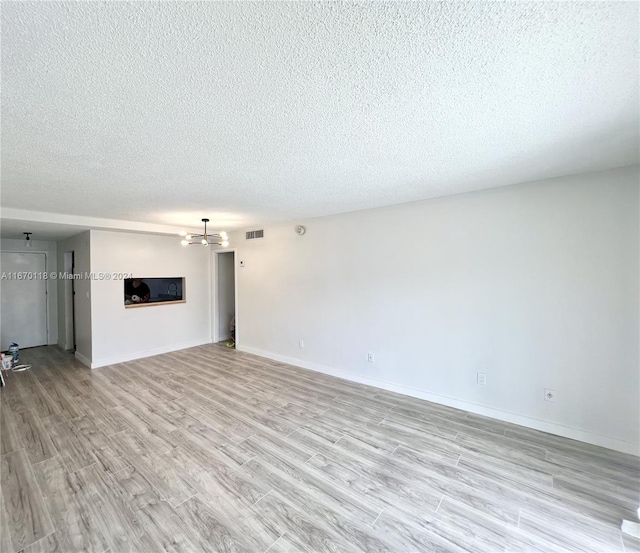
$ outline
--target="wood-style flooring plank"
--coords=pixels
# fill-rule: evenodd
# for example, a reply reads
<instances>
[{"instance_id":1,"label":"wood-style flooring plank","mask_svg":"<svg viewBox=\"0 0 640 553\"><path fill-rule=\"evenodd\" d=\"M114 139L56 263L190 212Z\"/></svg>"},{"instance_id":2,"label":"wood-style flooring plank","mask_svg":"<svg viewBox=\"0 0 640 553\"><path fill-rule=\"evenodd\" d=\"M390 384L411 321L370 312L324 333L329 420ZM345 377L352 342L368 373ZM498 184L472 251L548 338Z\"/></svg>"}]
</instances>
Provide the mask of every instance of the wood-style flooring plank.
<instances>
[{"instance_id":1,"label":"wood-style flooring plank","mask_svg":"<svg viewBox=\"0 0 640 553\"><path fill-rule=\"evenodd\" d=\"M423 522L424 526L411 518L407 514L388 507L380 515L373 526L387 537L393 545L395 551L425 551L441 553L462 553L468 551L439 534L426 526L428 522ZM448 536L446 531L441 533Z\"/></svg>"},{"instance_id":2,"label":"wood-style flooring plank","mask_svg":"<svg viewBox=\"0 0 640 553\"><path fill-rule=\"evenodd\" d=\"M213 552L218 550L216 544L203 541L199 533L193 531L192 525L176 515L170 505L154 496L149 496L146 504L135 513L145 531L143 543L147 543L155 551L163 551L180 553L207 552ZM135 552L140 546L140 540L135 545Z\"/></svg>"},{"instance_id":3,"label":"wood-style flooring plank","mask_svg":"<svg viewBox=\"0 0 640 553\"><path fill-rule=\"evenodd\" d=\"M190 533L196 536L199 543L210 545L212 551L227 551L239 553L252 553L256 551L266 551L270 545L271 539L267 534L266 540L264 532L255 532L264 539L252 539L251 534L244 533L234 520L225 515L221 516L220 510L215 510L197 497L193 497L176 508L176 514L185 526L190 529Z\"/></svg>"},{"instance_id":4,"label":"wood-style flooring plank","mask_svg":"<svg viewBox=\"0 0 640 553\"><path fill-rule=\"evenodd\" d=\"M306 547L292 536L289 536L285 533L273 543L267 551L270 553L314 553Z\"/></svg>"},{"instance_id":5,"label":"wood-style flooring plank","mask_svg":"<svg viewBox=\"0 0 640 553\"><path fill-rule=\"evenodd\" d=\"M81 488L76 485L74 480L60 457L55 457L37 464L33 469L43 495L44 504L51 515L54 526L56 530L55 537L62 553L77 551L104 551L108 548L108 544L100 524L92 514L88 501Z\"/></svg>"},{"instance_id":6,"label":"wood-style flooring plank","mask_svg":"<svg viewBox=\"0 0 640 553\"><path fill-rule=\"evenodd\" d=\"M173 465L179 467L183 476L190 482L190 486L199 493L208 498L218 497L217 501L222 504L229 503L252 506L271 490L269 483L257 479L249 472L238 467L233 463L216 454L216 450L211 450L207 463L203 464L200 459L191 455L192 449L184 449L178 447L167 454Z\"/></svg>"},{"instance_id":7,"label":"wood-style flooring plank","mask_svg":"<svg viewBox=\"0 0 640 553\"><path fill-rule=\"evenodd\" d=\"M56 404L49 396L44 388L31 371L25 371L19 374L24 375L19 378L15 378L14 382L22 397L28 398L29 408L34 409L40 418L45 418L60 412L60 410Z\"/></svg>"},{"instance_id":8,"label":"wood-style flooring plank","mask_svg":"<svg viewBox=\"0 0 640 553\"><path fill-rule=\"evenodd\" d=\"M134 553L138 551L137 542L144 532L140 522L118 488L115 480L97 464L73 472L69 477L75 489L81 508L87 509L93 526L98 528L98 532L103 536L112 551L116 551L124 553Z\"/></svg>"},{"instance_id":9,"label":"wood-style flooring plank","mask_svg":"<svg viewBox=\"0 0 640 553\"><path fill-rule=\"evenodd\" d=\"M334 553L341 552L354 553L363 551L358 545L341 538L325 520L317 519L310 513L296 507L281 497L275 490L262 498L256 510L257 515L260 521L273 532L281 535L285 533L299 541L305 549L319 553Z\"/></svg>"},{"instance_id":10,"label":"wood-style flooring plank","mask_svg":"<svg viewBox=\"0 0 640 553\"><path fill-rule=\"evenodd\" d=\"M321 473L313 469L311 465L298 465L292 462L276 448L271 447L267 442L258 438L251 438L249 446L256 450L256 457L245 465L246 470L258 475L260 479L270 484L273 489L278 489L287 496L292 495L294 499L303 502L299 493L293 495L294 492L306 491L325 503L333 505L339 505L340 509L350 511L350 517L361 521L366 524L372 524L380 513L383 507L370 499L364 499L340 487L332 486L331 481L323 477Z\"/></svg>"},{"instance_id":11,"label":"wood-style flooring plank","mask_svg":"<svg viewBox=\"0 0 640 553\"><path fill-rule=\"evenodd\" d=\"M110 399L106 404L97 394L85 394L87 395L76 396L74 399L77 405L82 409L86 416L90 417L104 434L109 436L128 429L129 427L125 420L116 410L112 408L117 406L114 401L112 406Z\"/></svg>"},{"instance_id":12,"label":"wood-style flooring plank","mask_svg":"<svg viewBox=\"0 0 640 553\"><path fill-rule=\"evenodd\" d=\"M66 553L67 550L63 549L55 533L53 533L30 545L24 549L19 553Z\"/></svg>"},{"instance_id":13,"label":"wood-style flooring plank","mask_svg":"<svg viewBox=\"0 0 640 553\"><path fill-rule=\"evenodd\" d=\"M567 551L586 551L590 552L623 551L622 532L617 528L571 512L563 509L552 508L544 510L522 509L519 527L532 535L537 536Z\"/></svg>"},{"instance_id":14,"label":"wood-style flooring plank","mask_svg":"<svg viewBox=\"0 0 640 553\"><path fill-rule=\"evenodd\" d=\"M23 446L18 427L18 420L16 419L16 415L5 402L0 408L0 455L12 452L22 448Z\"/></svg>"},{"instance_id":15,"label":"wood-style flooring plank","mask_svg":"<svg viewBox=\"0 0 640 553\"><path fill-rule=\"evenodd\" d=\"M7 407L11 412L16 413L31 408L29 401L22 396L20 390L20 386L17 382L19 373L8 372L6 379L7 387L6 385L2 390L0 397L2 401L2 406Z\"/></svg>"},{"instance_id":16,"label":"wood-style flooring plank","mask_svg":"<svg viewBox=\"0 0 640 553\"><path fill-rule=\"evenodd\" d=\"M49 435L65 465L70 472L74 472L78 470L96 463L96 458L91 451L91 445L82 435L78 435L68 421L64 421L57 424L53 424L48 427Z\"/></svg>"},{"instance_id":17,"label":"wood-style flooring plank","mask_svg":"<svg viewBox=\"0 0 640 553\"><path fill-rule=\"evenodd\" d=\"M123 432L113 437L114 446L125 458L128 463L136 468L153 487L156 492L173 507L194 496L196 492L193 487L189 485L179 467L170 461L169 452L157 453L146 448L144 443L137 435L127 432Z\"/></svg>"},{"instance_id":18,"label":"wood-style flooring plank","mask_svg":"<svg viewBox=\"0 0 640 553\"><path fill-rule=\"evenodd\" d=\"M93 455L104 470L114 473L126 468L130 463L122 456L118 452L114 444L113 440L106 436L88 416L84 416L70 421L69 420L68 424L76 436L81 437L87 448Z\"/></svg>"},{"instance_id":19,"label":"wood-style flooring plank","mask_svg":"<svg viewBox=\"0 0 640 553\"><path fill-rule=\"evenodd\" d=\"M11 542L11 536L10 534L8 516L4 504L4 500L0 500L0 551L4 552L8 552L13 551L13 546Z\"/></svg>"},{"instance_id":20,"label":"wood-style flooring plank","mask_svg":"<svg viewBox=\"0 0 640 553\"><path fill-rule=\"evenodd\" d=\"M34 464L57 455L57 451L52 442L42 422L33 410L26 410L13 415L15 423L15 430L23 447L24 447L30 462Z\"/></svg>"},{"instance_id":21,"label":"wood-style flooring plank","mask_svg":"<svg viewBox=\"0 0 640 553\"><path fill-rule=\"evenodd\" d=\"M53 377L46 379L38 378L39 386L44 392L55 407L57 412L61 414L66 419L72 419L84 415L84 411L78 406L65 383ZM41 373L32 373L35 374L43 374Z\"/></svg>"},{"instance_id":22,"label":"wood-style flooring plank","mask_svg":"<svg viewBox=\"0 0 640 553\"><path fill-rule=\"evenodd\" d=\"M2 486L2 500L4 511L6 515L6 526L1 530L8 533L13 551L18 551L54 532L54 528L48 511L43 504L41 492L32 471L27 454L23 449L6 454L0 458L0 479Z\"/></svg>"}]
</instances>

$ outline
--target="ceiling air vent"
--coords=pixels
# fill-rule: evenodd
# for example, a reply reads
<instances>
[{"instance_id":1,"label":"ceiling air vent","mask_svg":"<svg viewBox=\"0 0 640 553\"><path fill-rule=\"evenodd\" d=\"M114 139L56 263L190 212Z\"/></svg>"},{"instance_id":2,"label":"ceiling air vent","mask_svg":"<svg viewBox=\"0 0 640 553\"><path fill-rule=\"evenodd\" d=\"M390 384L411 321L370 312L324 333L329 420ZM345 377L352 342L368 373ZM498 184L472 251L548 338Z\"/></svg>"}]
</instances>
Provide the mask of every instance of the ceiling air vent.
<instances>
[{"instance_id":1,"label":"ceiling air vent","mask_svg":"<svg viewBox=\"0 0 640 553\"><path fill-rule=\"evenodd\" d=\"M262 229L258 230L246 231L246 239L249 240L253 239L264 238L264 231L265 230Z\"/></svg>"}]
</instances>

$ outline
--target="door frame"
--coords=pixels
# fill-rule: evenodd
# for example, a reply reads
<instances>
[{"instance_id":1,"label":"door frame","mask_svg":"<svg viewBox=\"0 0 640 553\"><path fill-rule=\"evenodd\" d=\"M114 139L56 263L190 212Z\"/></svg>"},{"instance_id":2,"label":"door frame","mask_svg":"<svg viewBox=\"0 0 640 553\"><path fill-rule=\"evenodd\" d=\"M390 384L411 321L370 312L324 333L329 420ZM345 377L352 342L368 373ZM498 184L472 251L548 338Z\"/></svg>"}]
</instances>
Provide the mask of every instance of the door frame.
<instances>
[{"instance_id":1,"label":"door frame","mask_svg":"<svg viewBox=\"0 0 640 553\"><path fill-rule=\"evenodd\" d=\"M219 335L219 327L220 323L218 314L219 294L217 274L218 270L218 254L234 253L234 294L235 316L235 339L236 349L238 349L239 339L238 294L238 261L237 248L226 248L224 249L217 249L212 252L211 273L212 298L211 311L211 326L212 332L211 339L212 343L217 343L217 339Z\"/></svg>"},{"instance_id":2,"label":"door frame","mask_svg":"<svg viewBox=\"0 0 640 553\"><path fill-rule=\"evenodd\" d=\"M64 312L64 331L63 350L75 352L76 348L75 338L76 334L75 321L75 280L73 276L75 272L75 250L63 251L64 274L68 274L71 278L66 279L63 284L63 299L62 303ZM59 336L59 343L61 342Z\"/></svg>"}]
</instances>

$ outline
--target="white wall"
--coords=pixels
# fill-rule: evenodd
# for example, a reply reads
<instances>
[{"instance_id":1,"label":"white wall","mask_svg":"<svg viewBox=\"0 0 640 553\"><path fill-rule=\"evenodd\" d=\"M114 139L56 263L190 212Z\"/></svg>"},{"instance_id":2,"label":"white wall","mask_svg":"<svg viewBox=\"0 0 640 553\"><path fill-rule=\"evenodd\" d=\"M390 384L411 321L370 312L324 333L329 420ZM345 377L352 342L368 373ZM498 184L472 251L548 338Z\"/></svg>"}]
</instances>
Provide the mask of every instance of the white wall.
<instances>
[{"instance_id":1,"label":"white wall","mask_svg":"<svg viewBox=\"0 0 640 553\"><path fill-rule=\"evenodd\" d=\"M0 242L0 250L5 251L40 253L44 253L46 257L46 269L48 273L52 272L57 274L57 246L56 242L51 241L31 240L32 244L32 248L26 248L24 239L2 239ZM55 280L47 280L46 284L47 298L47 340L49 345L55 345L58 341L58 315L57 288Z\"/></svg>"},{"instance_id":2,"label":"white wall","mask_svg":"<svg viewBox=\"0 0 640 553\"><path fill-rule=\"evenodd\" d=\"M91 281L86 279L74 280L75 296L76 357L85 364L90 365L92 356L91 298ZM77 235L57 243L58 266L61 271L65 271L64 254L71 251L75 252L75 272L83 275L90 272L90 258L91 252L89 231ZM65 289L68 285L68 281L59 279L57 287L58 299L58 325L60 340L60 346L64 349L69 349L74 345L67 342L65 314L67 310Z\"/></svg>"},{"instance_id":3,"label":"white wall","mask_svg":"<svg viewBox=\"0 0 640 553\"><path fill-rule=\"evenodd\" d=\"M124 309L124 284L122 280L92 280L92 329L93 337L91 367L97 367L211 342L211 325L210 312L211 298L210 249L200 246L182 247L178 237L103 231L91 231L91 270L95 273L132 273L134 277L160 278L165 277L185 277L186 303L157 305Z\"/></svg>"},{"instance_id":4,"label":"white wall","mask_svg":"<svg viewBox=\"0 0 640 553\"><path fill-rule=\"evenodd\" d=\"M231 236L237 259L247 266L238 269L240 349L247 351L612 448L638 453L640 411L638 350L639 262L639 173L636 167L561 178L415 203L266 227L264 240L246 241L240 232ZM544 388L556 389L556 403L543 401ZM293 232L295 223L307 225L307 232L302 238ZM476 384L476 372L486 372L487 386ZM375 353L375 363L367 363L367 352ZM306 348L297 347L302 338Z\"/></svg>"}]
</instances>

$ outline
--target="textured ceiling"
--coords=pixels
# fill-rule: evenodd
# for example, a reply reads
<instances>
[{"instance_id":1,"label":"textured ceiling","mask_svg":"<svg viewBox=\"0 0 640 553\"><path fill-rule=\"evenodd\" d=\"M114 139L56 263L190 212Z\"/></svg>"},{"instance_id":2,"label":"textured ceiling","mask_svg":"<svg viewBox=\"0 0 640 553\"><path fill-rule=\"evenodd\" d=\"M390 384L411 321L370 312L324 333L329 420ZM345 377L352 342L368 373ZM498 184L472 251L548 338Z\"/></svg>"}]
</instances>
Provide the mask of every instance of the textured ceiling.
<instances>
[{"instance_id":1,"label":"textured ceiling","mask_svg":"<svg viewBox=\"0 0 640 553\"><path fill-rule=\"evenodd\" d=\"M235 228L277 220L323 215L638 163L638 2L285 3L281 2L2 2L2 205L6 207L135 221L192 226L207 215L216 227Z\"/></svg>"}]
</instances>

